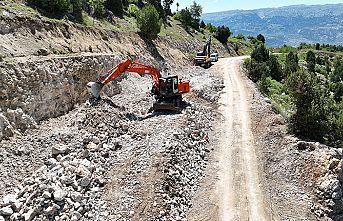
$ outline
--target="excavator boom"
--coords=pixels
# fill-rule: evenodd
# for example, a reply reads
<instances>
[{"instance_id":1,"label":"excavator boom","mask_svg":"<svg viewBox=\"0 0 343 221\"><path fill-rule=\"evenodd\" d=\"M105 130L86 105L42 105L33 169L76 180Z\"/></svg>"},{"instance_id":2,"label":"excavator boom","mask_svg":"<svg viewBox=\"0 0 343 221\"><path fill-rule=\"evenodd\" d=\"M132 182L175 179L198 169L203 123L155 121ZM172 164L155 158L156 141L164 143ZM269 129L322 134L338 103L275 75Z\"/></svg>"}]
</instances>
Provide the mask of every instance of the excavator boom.
<instances>
[{"instance_id":1,"label":"excavator boom","mask_svg":"<svg viewBox=\"0 0 343 221\"><path fill-rule=\"evenodd\" d=\"M134 72L140 74L147 74L152 76L153 77L155 86L158 93L159 85L159 80L161 76L160 72L156 69L141 63L135 62L129 59L128 59L121 62L116 66L108 71L108 75L103 81L99 82L89 82L87 85L89 92L94 96L92 97L98 98L100 97L100 93L104 85L108 84L110 82L121 75L122 74L126 72Z\"/></svg>"}]
</instances>

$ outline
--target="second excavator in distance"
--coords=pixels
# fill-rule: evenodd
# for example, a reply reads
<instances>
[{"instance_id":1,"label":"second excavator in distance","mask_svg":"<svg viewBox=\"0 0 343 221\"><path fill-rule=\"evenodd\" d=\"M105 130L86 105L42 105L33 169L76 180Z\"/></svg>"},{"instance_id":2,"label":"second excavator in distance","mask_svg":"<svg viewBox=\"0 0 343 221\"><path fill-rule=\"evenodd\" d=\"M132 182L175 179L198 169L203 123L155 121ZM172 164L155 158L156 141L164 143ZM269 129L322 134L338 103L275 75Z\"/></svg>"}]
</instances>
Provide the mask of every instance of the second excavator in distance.
<instances>
[{"instance_id":1,"label":"second excavator in distance","mask_svg":"<svg viewBox=\"0 0 343 221\"><path fill-rule=\"evenodd\" d=\"M156 69L147 65L143 64L128 59L122 61L116 66L108 71L108 76L104 80L96 82L89 82L87 85L88 90L92 95L95 99L100 99L100 93L103 87L110 82L122 74L126 72L133 72L137 73L141 75L148 75L152 76L154 83L151 91L155 98L155 102L153 105L152 110L157 111L166 110L180 112L182 103L182 93L188 93L190 89L189 85L189 81L181 81L177 75L172 75L162 76L160 72Z\"/></svg>"}]
</instances>

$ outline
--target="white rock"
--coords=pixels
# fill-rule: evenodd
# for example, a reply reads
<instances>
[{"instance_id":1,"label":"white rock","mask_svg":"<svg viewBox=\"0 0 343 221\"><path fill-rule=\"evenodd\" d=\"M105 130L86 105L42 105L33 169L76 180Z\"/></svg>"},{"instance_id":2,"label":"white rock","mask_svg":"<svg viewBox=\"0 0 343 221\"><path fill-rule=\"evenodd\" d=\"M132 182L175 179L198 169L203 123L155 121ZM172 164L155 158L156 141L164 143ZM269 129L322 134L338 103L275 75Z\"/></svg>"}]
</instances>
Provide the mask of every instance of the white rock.
<instances>
[{"instance_id":1,"label":"white rock","mask_svg":"<svg viewBox=\"0 0 343 221\"><path fill-rule=\"evenodd\" d=\"M75 192L71 193L71 199L76 202L81 202L82 200L82 195L78 192Z\"/></svg>"},{"instance_id":2,"label":"white rock","mask_svg":"<svg viewBox=\"0 0 343 221\"><path fill-rule=\"evenodd\" d=\"M11 204L16 202L16 195L14 194L9 194L5 196L4 196L3 200L4 204Z\"/></svg>"},{"instance_id":3,"label":"white rock","mask_svg":"<svg viewBox=\"0 0 343 221\"><path fill-rule=\"evenodd\" d=\"M87 146L86 148L90 151L93 152L97 151L99 148L100 147L96 144L92 142L90 142Z\"/></svg>"},{"instance_id":4,"label":"white rock","mask_svg":"<svg viewBox=\"0 0 343 221\"><path fill-rule=\"evenodd\" d=\"M82 177L89 176L91 176L91 172L83 165L79 165L79 167L77 168L75 172L76 172L76 174Z\"/></svg>"},{"instance_id":5,"label":"white rock","mask_svg":"<svg viewBox=\"0 0 343 221\"><path fill-rule=\"evenodd\" d=\"M0 221L5 221L5 218L2 216L0 216Z\"/></svg>"},{"instance_id":6,"label":"white rock","mask_svg":"<svg viewBox=\"0 0 343 221\"><path fill-rule=\"evenodd\" d=\"M90 156L90 153L88 149L85 149L82 153L82 158L86 158Z\"/></svg>"},{"instance_id":7,"label":"white rock","mask_svg":"<svg viewBox=\"0 0 343 221\"><path fill-rule=\"evenodd\" d=\"M14 210L16 211L20 211L21 207L22 207L23 203L19 201L16 201L13 205Z\"/></svg>"},{"instance_id":8,"label":"white rock","mask_svg":"<svg viewBox=\"0 0 343 221\"><path fill-rule=\"evenodd\" d=\"M51 168L55 167L58 163L58 161L54 158L50 158L46 161L46 165L47 163L50 167L51 165Z\"/></svg>"},{"instance_id":9,"label":"white rock","mask_svg":"<svg viewBox=\"0 0 343 221\"><path fill-rule=\"evenodd\" d=\"M75 210L76 209L77 210L81 205L79 202L75 202L73 205Z\"/></svg>"},{"instance_id":10,"label":"white rock","mask_svg":"<svg viewBox=\"0 0 343 221\"><path fill-rule=\"evenodd\" d=\"M54 193L54 200L59 201L63 201L65 198L67 194L66 193L66 192L61 189L56 189Z\"/></svg>"},{"instance_id":11,"label":"white rock","mask_svg":"<svg viewBox=\"0 0 343 221\"><path fill-rule=\"evenodd\" d=\"M12 211L11 206L7 206L0 209L0 214L5 216L9 216L13 214L13 209Z\"/></svg>"},{"instance_id":12,"label":"white rock","mask_svg":"<svg viewBox=\"0 0 343 221\"><path fill-rule=\"evenodd\" d=\"M10 216L9 220L21 220L21 216L22 217L20 213L14 213ZM1 221L1 218L0 220Z\"/></svg>"},{"instance_id":13,"label":"white rock","mask_svg":"<svg viewBox=\"0 0 343 221\"><path fill-rule=\"evenodd\" d=\"M51 197L51 193L47 191L44 191L42 195L42 197L44 197L46 199L50 199Z\"/></svg>"}]
</instances>

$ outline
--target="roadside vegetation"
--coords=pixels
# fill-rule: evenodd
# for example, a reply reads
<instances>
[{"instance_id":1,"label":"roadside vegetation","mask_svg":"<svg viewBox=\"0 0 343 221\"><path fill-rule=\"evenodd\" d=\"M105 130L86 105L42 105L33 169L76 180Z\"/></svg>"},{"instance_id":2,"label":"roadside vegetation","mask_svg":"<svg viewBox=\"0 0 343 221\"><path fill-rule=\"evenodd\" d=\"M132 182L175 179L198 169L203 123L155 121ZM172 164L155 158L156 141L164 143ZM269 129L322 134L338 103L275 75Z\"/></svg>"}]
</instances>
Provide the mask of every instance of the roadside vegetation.
<instances>
[{"instance_id":1,"label":"roadside vegetation","mask_svg":"<svg viewBox=\"0 0 343 221\"><path fill-rule=\"evenodd\" d=\"M6 4L0 5L0 12L3 10L9 12L13 11L22 16L27 16L33 19L41 19L46 21L67 23L72 22L76 24L122 32L138 32L142 36L150 40L154 40L159 36L171 36L181 40L188 38L193 38L202 41L206 41L210 35L214 37L212 43L213 45L223 44L227 49L230 54L249 54L257 40L253 38L254 41L239 34L235 37L228 26L215 26L210 23L206 24L200 20L202 12L202 6L194 1L188 7L180 8L177 2L177 12L171 12L171 5L176 2L173 0L149 0L145 1L139 0L26 0L22 1L16 0L3 0ZM6 13L0 13L0 16L6 16Z\"/></svg>"},{"instance_id":2,"label":"roadside vegetation","mask_svg":"<svg viewBox=\"0 0 343 221\"><path fill-rule=\"evenodd\" d=\"M247 59L244 64L246 70L250 79L256 82L261 91L271 99L274 110L278 112L288 119L290 131L304 138L322 142L329 145L337 147L343 147L343 61L341 52L342 46L311 44L302 44L297 48L285 45L280 48L270 50L266 48L264 44L260 44L251 52L251 59Z\"/></svg>"}]
</instances>

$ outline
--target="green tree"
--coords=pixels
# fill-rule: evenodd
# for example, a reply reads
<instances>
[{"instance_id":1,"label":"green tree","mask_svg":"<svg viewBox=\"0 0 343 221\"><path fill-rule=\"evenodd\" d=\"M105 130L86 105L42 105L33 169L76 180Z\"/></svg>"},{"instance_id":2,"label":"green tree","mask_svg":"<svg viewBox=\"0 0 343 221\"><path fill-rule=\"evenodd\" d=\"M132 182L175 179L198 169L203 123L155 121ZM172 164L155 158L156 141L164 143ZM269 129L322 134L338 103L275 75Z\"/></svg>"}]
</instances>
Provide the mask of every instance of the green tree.
<instances>
[{"instance_id":1,"label":"green tree","mask_svg":"<svg viewBox=\"0 0 343 221\"><path fill-rule=\"evenodd\" d=\"M113 14L117 15L118 16L123 16L124 11L123 7L123 3L122 0L106 0L105 5L107 9L113 12Z\"/></svg>"},{"instance_id":2,"label":"green tree","mask_svg":"<svg viewBox=\"0 0 343 221\"><path fill-rule=\"evenodd\" d=\"M323 65L324 64L324 60L319 56L317 56L316 59L316 64Z\"/></svg>"},{"instance_id":3,"label":"green tree","mask_svg":"<svg viewBox=\"0 0 343 221\"><path fill-rule=\"evenodd\" d=\"M202 19L200 23L200 28L204 28L202 29L206 28L206 25Z\"/></svg>"},{"instance_id":4,"label":"green tree","mask_svg":"<svg viewBox=\"0 0 343 221\"><path fill-rule=\"evenodd\" d=\"M306 71L298 71L291 74L287 80L287 84L293 98L296 108L296 112L291 118L291 128L294 133L314 140L318 140L322 142L326 141L330 133L334 118L332 110L335 108L335 103L328 88L320 85L318 77Z\"/></svg>"},{"instance_id":5,"label":"green tree","mask_svg":"<svg viewBox=\"0 0 343 221\"><path fill-rule=\"evenodd\" d=\"M270 76L270 69L267 64L267 62L258 62L254 59L249 59L244 62L244 66L248 71L248 76L252 81L257 82L263 77L261 76Z\"/></svg>"},{"instance_id":6,"label":"green tree","mask_svg":"<svg viewBox=\"0 0 343 221\"><path fill-rule=\"evenodd\" d=\"M192 4L190 7L190 12L194 20L195 19L199 19L201 16L202 12L202 8L200 4L197 4L194 0Z\"/></svg>"},{"instance_id":7,"label":"green tree","mask_svg":"<svg viewBox=\"0 0 343 221\"><path fill-rule=\"evenodd\" d=\"M128 8L128 11L130 15L131 16L136 18L139 11L139 9L136 5L132 4L130 4Z\"/></svg>"},{"instance_id":8,"label":"green tree","mask_svg":"<svg viewBox=\"0 0 343 221\"><path fill-rule=\"evenodd\" d=\"M172 3L173 5L174 0L163 0L163 6L164 12L166 16L172 15L171 8Z\"/></svg>"},{"instance_id":9,"label":"green tree","mask_svg":"<svg viewBox=\"0 0 343 221\"><path fill-rule=\"evenodd\" d=\"M206 29L211 33L215 33L217 31L217 27L215 26L211 23L207 23L206 25Z\"/></svg>"},{"instance_id":10,"label":"green tree","mask_svg":"<svg viewBox=\"0 0 343 221\"><path fill-rule=\"evenodd\" d=\"M249 40L252 44L256 44L257 43L257 39L252 36L248 35L250 36L247 36L247 40L248 38Z\"/></svg>"},{"instance_id":11,"label":"green tree","mask_svg":"<svg viewBox=\"0 0 343 221\"><path fill-rule=\"evenodd\" d=\"M267 62L269 59L269 52L265 47L264 45L262 45L255 47L255 48L251 54L251 59L252 59L260 63L263 62Z\"/></svg>"},{"instance_id":12,"label":"green tree","mask_svg":"<svg viewBox=\"0 0 343 221\"><path fill-rule=\"evenodd\" d=\"M259 41L262 41L260 42L265 43L265 38L262 34L258 34L260 35L257 35L256 39Z\"/></svg>"},{"instance_id":13,"label":"green tree","mask_svg":"<svg viewBox=\"0 0 343 221\"><path fill-rule=\"evenodd\" d=\"M138 12L137 19L137 24L140 31L145 37L152 40L157 38L159 31L160 33L162 21L161 20L158 12L154 6L150 4L149 4L145 6Z\"/></svg>"},{"instance_id":14,"label":"green tree","mask_svg":"<svg viewBox=\"0 0 343 221\"><path fill-rule=\"evenodd\" d=\"M187 29L190 27L195 28L193 29L199 30L200 21L200 17L202 13L202 7L194 1L190 7L191 8L187 8L183 9L174 16L175 19L180 21L185 28Z\"/></svg>"},{"instance_id":15,"label":"green tree","mask_svg":"<svg viewBox=\"0 0 343 221\"><path fill-rule=\"evenodd\" d=\"M336 83L341 82L343 79L343 64L341 60L337 59L336 61L335 59L334 66L334 70L332 74L331 80Z\"/></svg>"},{"instance_id":16,"label":"green tree","mask_svg":"<svg viewBox=\"0 0 343 221\"><path fill-rule=\"evenodd\" d=\"M200 17L201 17L202 12L202 8L200 4L197 4L194 0L192 4L193 5L191 5L189 10L191 14L192 19L191 22L191 27L197 30L199 30Z\"/></svg>"},{"instance_id":17,"label":"green tree","mask_svg":"<svg viewBox=\"0 0 343 221\"><path fill-rule=\"evenodd\" d=\"M270 75L274 80L281 81L283 78L283 71L281 66L279 62L278 61L277 57L273 55L271 55L267 63L270 70Z\"/></svg>"},{"instance_id":18,"label":"green tree","mask_svg":"<svg viewBox=\"0 0 343 221\"><path fill-rule=\"evenodd\" d=\"M71 9L72 6L70 0L30 0L30 3L34 4L34 5L43 10L50 15L51 15L55 17L62 17L68 13Z\"/></svg>"},{"instance_id":19,"label":"green tree","mask_svg":"<svg viewBox=\"0 0 343 221\"><path fill-rule=\"evenodd\" d=\"M286 57L285 66L285 70L286 74L289 74L295 72L299 69L299 64L298 66L299 59L297 55L298 54L292 53L294 52L289 52Z\"/></svg>"},{"instance_id":20,"label":"green tree","mask_svg":"<svg viewBox=\"0 0 343 221\"><path fill-rule=\"evenodd\" d=\"M73 10L72 11L74 16L77 21L81 21L81 22L83 21L82 12L82 0L71 0L72 8Z\"/></svg>"},{"instance_id":21,"label":"green tree","mask_svg":"<svg viewBox=\"0 0 343 221\"><path fill-rule=\"evenodd\" d=\"M164 21L168 20L167 19L167 15L166 17L163 7L161 3L161 0L147 0L148 4L149 4L153 5L158 12L160 18Z\"/></svg>"},{"instance_id":22,"label":"green tree","mask_svg":"<svg viewBox=\"0 0 343 221\"><path fill-rule=\"evenodd\" d=\"M320 50L320 44L318 43L316 43L315 49L318 50Z\"/></svg>"},{"instance_id":23,"label":"green tree","mask_svg":"<svg viewBox=\"0 0 343 221\"><path fill-rule=\"evenodd\" d=\"M312 73L315 73L315 69L316 59L315 53L311 50L307 52L306 57L307 66L308 70Z\"/></svg>"},{"instance_id":24,"label":"green tree","mask_svg":"<svg viewBox=\"0 0 343 221\"><path fill-rule=\"evenodd\" d=\"M193 19L190 11L186 6L186 8L181 10L180 12L176 14L175 19L179 20L182 24L183 26L187 28L191 26L192 22L192 18Z\"/></svg>"},{"instance_id":25,"label":"green tree","mask_svg":"<svg viewBox=\"0 0 343 221\"><path fill-rule=\"evenodd\" d=\"M230 30L229 27L227 27L223 25L224 26L218 26L215 36L218 40L219 41L223 44L226 44L228 41L229 36L230 38L231 32Z\"/></svg>"}]
</instances>

